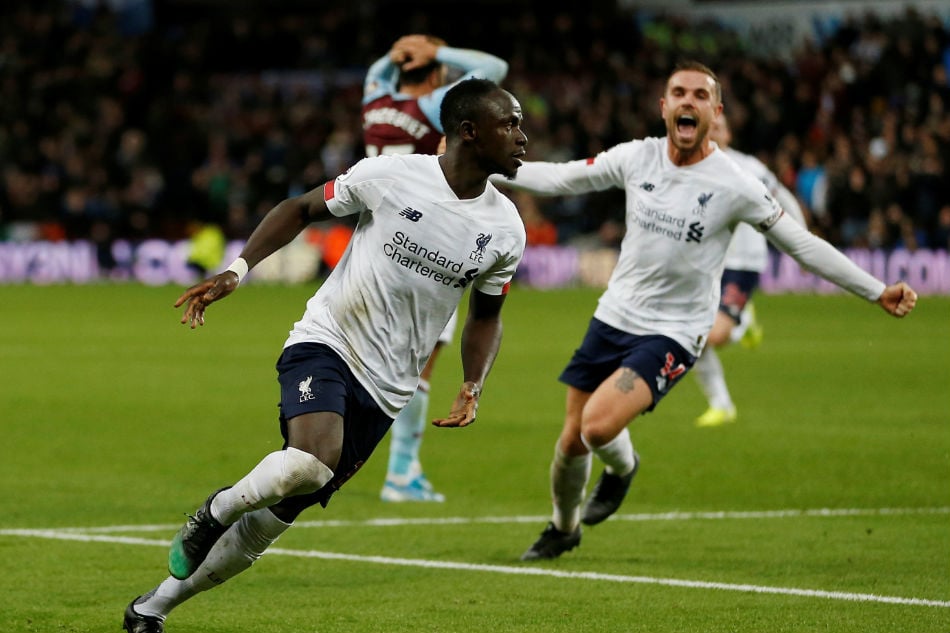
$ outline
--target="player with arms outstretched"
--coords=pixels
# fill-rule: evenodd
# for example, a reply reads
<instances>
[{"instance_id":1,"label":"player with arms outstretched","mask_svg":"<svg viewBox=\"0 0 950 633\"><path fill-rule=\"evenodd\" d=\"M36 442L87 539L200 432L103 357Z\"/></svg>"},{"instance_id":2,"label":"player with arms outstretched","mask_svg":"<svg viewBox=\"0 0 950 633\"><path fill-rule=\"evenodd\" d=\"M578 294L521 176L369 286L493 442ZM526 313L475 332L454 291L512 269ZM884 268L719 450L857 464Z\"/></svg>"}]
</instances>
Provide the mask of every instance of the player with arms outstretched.
<instances>
[{"instance_id":1,"label":"player with arms outstretched","mask_svg":"<svg viewBox=\"0 0 950 633\"><path fill-rule=\"evenodd\" d=\"M653 410L694 364L706 344L718 308L720 284L727 249L737 224L748 223L805 267L900 318L914 309L917 294L904 282L888 285L868 274L830 244L811 233L782 209L763 184L708 140L708 130L723 108L717 75L697 61L679 64L668 78L659 106L668 135L621 143L591 158L560 163L526 162L510 185L534 194L567 195L617 188L626 191L626 229L617 263L581 343L559 378L567 385L566 412L551 467L552 518L534 544L521 555L523 560L552 559L580 544L581 526L602 523L619 508L640 465L627 427L637 416ZM606 465L582 509L582 503L592 467L592 454Z\"/></svg>"}]
</instances>

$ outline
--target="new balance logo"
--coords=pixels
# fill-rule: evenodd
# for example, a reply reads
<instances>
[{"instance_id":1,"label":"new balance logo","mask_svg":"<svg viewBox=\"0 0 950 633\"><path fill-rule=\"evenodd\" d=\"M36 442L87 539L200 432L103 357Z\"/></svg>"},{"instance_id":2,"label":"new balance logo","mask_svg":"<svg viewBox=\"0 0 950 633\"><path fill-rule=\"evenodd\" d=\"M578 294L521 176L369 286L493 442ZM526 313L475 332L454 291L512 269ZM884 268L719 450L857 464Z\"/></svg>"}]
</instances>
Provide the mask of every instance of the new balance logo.
<instances>
[{"instance_id":1,"label":"new balance logo","mask_svg":"<svg viewBox=\"0 0 950 633\"><path fill-rule=\"evenodd\" d=\"M413 222L417 222L421 219L423 215L421 212L411 208L412 207L407 207L401 211L399 215L408 219Z\"/></svg>"}]
</instances>

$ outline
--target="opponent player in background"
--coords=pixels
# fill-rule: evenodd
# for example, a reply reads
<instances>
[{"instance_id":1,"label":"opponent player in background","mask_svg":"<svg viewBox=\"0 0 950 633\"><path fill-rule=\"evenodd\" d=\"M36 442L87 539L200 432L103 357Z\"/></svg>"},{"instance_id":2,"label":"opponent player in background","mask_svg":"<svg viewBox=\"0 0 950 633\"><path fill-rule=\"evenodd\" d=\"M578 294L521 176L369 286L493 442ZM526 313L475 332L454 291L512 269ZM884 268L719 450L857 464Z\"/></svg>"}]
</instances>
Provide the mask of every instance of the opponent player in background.
<instances>
[{"instance_id":1,"label":"opponent player in background","mask_svg":"<svg viewBox=\"0 0 950 633\"><path fill-rule=\"evenodd\" d=\"M372 64L365 77L362 114L364 143L367 156L417 153L437 154L443 135L439 114L445 94L458 81L478 76L500 83L507 74L508 64L502 59L480 51L448 47L443 39L417 34L400 37L388 53ZM427 424L431 375L441 349L452 341L457 321L457 313L453 313L421 374L415 394L395 420L390 436L389 460L381 497L384 501L444 501L444 495L435 491L425 474L419 457L423 434ZM448 83L449 71L463 74L456 82Z\"/></svg>"},{"instance_id":2,"label":"opponent player in background","mask_svg":"<svg viewBox=\"0 0 950 633\"><path fill-rule=\"evenodd\" d=\"M127 606L122 626L130 633L163 633L166 616L182 602L247 570L305 509L316 504L326 506L333 494L360 469L413 393L436 340L466 291L470 293L468 315L461 335L463 382L450 414L433 423L443 427L464 427L474 422L482 387L498 352L502 331L501 312L510 283L525 249L525 230L514 204L486 180L491 173L515 176L525 154L526 137L521 128L522 112L517 99L490 80L474 79L460 83L446 94L441 114L447 145L445 154L366 157L344 174L303 195L282 201L265 216L248 240L240 256L227 270L187 289L174 305L186 306L181 322L193 327L204 324L207 306L233 293L248 270L292 240L311 222L358 213L359 223L342 259L309 301L303 316L293 327L277 363L283 449L269 453L238 482L212 493L172 540L168 561L169 577Z\"/></svg>"},{"instance_id":3,"label":"opponent player in background","mask_svg":"<svg viewBox=\"0 0 950 633\"><path fill-rule=\"evenodd\" d=\"M694 61L678 65L668 78L659 106L668 136L621 143L592 158L561 163L526 162L510 185L537 195L569 195L620 187L626 193L626 229L617 263L581 344L559 378L567 384L566 411L550 470L553 516L539 537L522 555L522 560L553 559L580 544L581 524L596 525L619 509L640 463L627 427L637 416L652 410L693 365L704 348L718 308L720 280L733 230L740 223L750 224L806 268L901 318L909 313L916 303L916 293L904 282L888 285L868 274L830 244L812 234L780 207L763 184L710 142L707 131L722 110L720 82L709 68ZM592 466L592 453L606 465L581 512L581 507Z\"/></svg>"},{"instance_id":4,"label":"opponent player in background","mask_svg":"<svg viewBox=\"0 0 950 633\"><path fill-rule=\"evenodd\" d=\"M726 252L720 290L719 307L704 350L694 365L693 373L708 402L708 409L695 420L698 427L713 427L736 421L737 412L727 385L724 370L716 349L741 340L746 347L753 348L760 344L763 334L752 303L752 295L759 286L761 275L768 265L769 257L767 240L762 233L745 223L738 223ZM806 221L797 199L762 162L753 156L738 151L731 147L732 133L725 113L721 113L710 126L709 137L728 156L762 182L781 208L805 227Z\"/></svg>"}]
</instances>

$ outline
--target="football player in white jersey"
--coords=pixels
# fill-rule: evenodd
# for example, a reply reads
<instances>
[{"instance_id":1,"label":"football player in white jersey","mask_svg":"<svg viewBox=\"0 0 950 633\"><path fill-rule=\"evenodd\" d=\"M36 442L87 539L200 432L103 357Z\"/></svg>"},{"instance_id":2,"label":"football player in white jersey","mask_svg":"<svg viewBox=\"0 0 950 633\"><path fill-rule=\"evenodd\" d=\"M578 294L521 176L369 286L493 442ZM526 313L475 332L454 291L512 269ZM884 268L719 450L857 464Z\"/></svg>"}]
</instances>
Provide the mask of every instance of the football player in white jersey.
<instances>
[{"instance_id":1,"label":"football player in white jersey","mask_svg":"<svg viewBox=\"0 0 950 633\"><path fill-rule=\"evenodd\" d=\"M432 424L443 427L464 427L474 422L482 388L499 348L502 330L500 312L526 242L524 226L513 203L487 180L491 173L514 177L526 152L521 107L512 95L489 80L470 78L447 93L440 113L448 148L442 156L418 154L364 158L344 174L303 195L285 200L271 210L252 234L238 259L226 270L191 287L180 296L175 307L186 306L181 322L192 327L204 324L207 306L233 293L248 270L289 242L312 222L357 213L360 218L343 258L308 302L302 318L292 328L277 364L283 449L268 454L239 481L212 494L173 538L168 561L169 577L126 607L123 624L128 633L163 633L165 617L180 603L244 571L289 527L301 511L316 504L326 506L332 495L360 469L416 389L421 371L442 330L467 290L470 294L469 312L461 336L463 382L450 413Z\"/></svg>"},{"instance_id":2,"label":"football player in white jersey","mask_svg":"<svg viewBox=\"0 0 950 633\"><path fill-rule=\"evenodd\" d=\"M626 230L618 260L581 344L559 378L567 384L565 419L551 466L552 518L535 543L522 556L522 560L552 559L580 544L581 526L601 523L618 509L640 464L627 427L639 415L652 410L691 367L705 346L717 309L726 252L736 225L744 222L763 232L772 243L810 270L901 318L915 306L916 294L904 281L888 286L862 270L848 258L788 216L762 184L708 140L709 127L722 110L720 84L712 71L700 63L681 63L669 77L659 104L668 136L622 143L591 158L561 163L526 162L510 184L537 195L569 195L620 187L626 194ZM606 465L582 510L582 503L592 467L592 453Z\"/></svg>"},{"instance_id":3,"label":"football player in white jersey","mask_svg":"<svg viewBox=\"0 0 950 633\"><path fill-rule=\"evenodd\" d=\"M765 236L748 224L741 223L736 226L726 254L720 289L719 309L707 339L706 347L695 363L692 372L708 402L708 409L695 420L698 427L713 427L733 422L737 419L737 412L726 382L724 369L715 349L740 340L747 347L754 348L761 343L762 329L757 321L751 298L759 283L761 274L768 264L768 246ZM709 137L727 155L761 181L783 210L806 227L806 221L797 199L759 159L730 147L732 135L725 112L720 114L710 127Z\"/></svg>"},{"instance_id":4,"label":"football player in white jersey","mask_svg":"<svg viewBox=\"0 0 950 633\"><path fill-rule=\"evenodd\" d=\"M449 47L444 40L433 36L416 34L399 37L388 53L372 64L365 77L362 114L363 136L367 156L416 153L438 154L443 136L439 115L444 95L454 84L447 81L449 67L464 73L456 82L478 76L500 83L507 74L508 65L504 60L482 51ZM392 502L416 501L441 503L446 497L435 490L425 473L420 460L420 450L428 416L429 384L434 367L443 347L452 342L457 324L457 311L446 325L421 375L416 393L395 419L391 429L387 471L380 495L382 500Z\"/></svg>"}]
</instances>

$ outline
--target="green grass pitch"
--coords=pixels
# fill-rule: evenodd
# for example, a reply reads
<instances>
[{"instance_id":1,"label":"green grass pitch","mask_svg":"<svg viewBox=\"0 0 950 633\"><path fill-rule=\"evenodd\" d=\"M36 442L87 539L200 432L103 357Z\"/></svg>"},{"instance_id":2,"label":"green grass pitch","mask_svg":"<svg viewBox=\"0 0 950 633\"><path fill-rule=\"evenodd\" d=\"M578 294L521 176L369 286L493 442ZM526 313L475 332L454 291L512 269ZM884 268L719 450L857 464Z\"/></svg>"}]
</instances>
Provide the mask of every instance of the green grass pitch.
<instances>
[{"instance_id":1,"label":"green grass pitch","mask_svg":"<svg viewBox=\"0 0 950 633\"><path fill-rule=\"evenodd\" d=\"M168 633L282 632L609 633L950 632L950 297L921 297L917 311L902 322L851 296L759 296L756 302L766 339L757 351L732 347L720 352L740 415L736 425L697 430L692 421L706 406L691 375L631 429L643 465L619 516L585 531L581 546L556 561L530 565L518 562L549 516L548 469L561 421L564 391L556 377L582 336L600 292L590 289L543 291L515 287L507 300L503 346L482 398L478 422L468 429L427 429L422 451L427 474L447 499L445 504L388 505L378 500L389 441L325 509L309 509L252 570L178 608L166 623ZM250 286L209 309L207 326L194 332L179 324L178 287L103 286L0 286L0 566L0 632L118 632L126 602L163 579L167 543L182 521L211 490L234 481L278 444L275 363L280 347L315 286ZM441 359L433 384L430 417L446 413L461 379L457 343Z\"/></svg>"}]
</instances>

